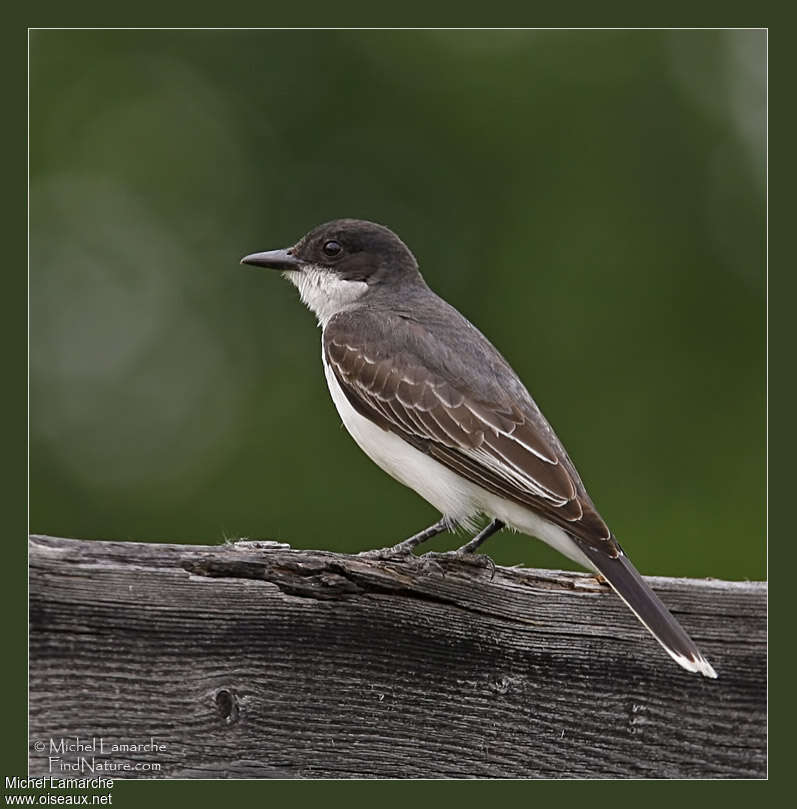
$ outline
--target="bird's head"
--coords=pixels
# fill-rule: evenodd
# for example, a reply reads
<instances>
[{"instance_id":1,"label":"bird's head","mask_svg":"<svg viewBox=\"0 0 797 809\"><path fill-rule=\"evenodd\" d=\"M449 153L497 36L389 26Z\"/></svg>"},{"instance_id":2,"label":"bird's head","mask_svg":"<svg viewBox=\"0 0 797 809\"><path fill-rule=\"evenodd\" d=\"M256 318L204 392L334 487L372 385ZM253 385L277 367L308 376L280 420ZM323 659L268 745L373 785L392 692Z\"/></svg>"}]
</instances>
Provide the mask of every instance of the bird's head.
<instances>
[{"instance_id":1,"label":"bird's head","mask_svg":"<svg viewBox=\"0 0 797 809\"><path fill-rule=\"evenodd\" d=\"M363 220L339 219L318 226L303 237L292 247L247 255L240 263L279 270L299 289L302 299L315 313L322 324L333 315L352 306L377 290L422 281L414 255L395 233L381 225Z\"/></svg>"}]
</instances>

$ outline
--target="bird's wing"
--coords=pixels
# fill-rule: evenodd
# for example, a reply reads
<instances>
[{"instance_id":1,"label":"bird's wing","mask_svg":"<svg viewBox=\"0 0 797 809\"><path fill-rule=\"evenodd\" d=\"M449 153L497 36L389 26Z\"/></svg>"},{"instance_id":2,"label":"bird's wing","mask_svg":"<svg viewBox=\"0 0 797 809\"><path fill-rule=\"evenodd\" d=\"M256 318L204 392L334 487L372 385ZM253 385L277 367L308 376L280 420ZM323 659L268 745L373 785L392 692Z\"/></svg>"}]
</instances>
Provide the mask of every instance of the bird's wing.
<instances>
[{"instance_id":1,"label":"bird's wing","mask_svg":"<svg viewBox=\"0 0 797 809\"><path fill-rule=\"evenodd\" d=\"M527 507L596 550L616 556L619 548L594 506L553 431L530 399L519 406L507 396L477 397L466 392L474 387L457 378L457 372L421 361L414 349L411 331L421 327L400 317L389 318L389 323L370 324L367 341L361 336L365 330L351 328L350 315L332 317L324 329L323 346L326 360L349 401L358 412L457 473L490 492ZM440 345L440 354L445 355L446 346ZM496 352L495 360L504 362Z\"/></svg>"}]
</instances>

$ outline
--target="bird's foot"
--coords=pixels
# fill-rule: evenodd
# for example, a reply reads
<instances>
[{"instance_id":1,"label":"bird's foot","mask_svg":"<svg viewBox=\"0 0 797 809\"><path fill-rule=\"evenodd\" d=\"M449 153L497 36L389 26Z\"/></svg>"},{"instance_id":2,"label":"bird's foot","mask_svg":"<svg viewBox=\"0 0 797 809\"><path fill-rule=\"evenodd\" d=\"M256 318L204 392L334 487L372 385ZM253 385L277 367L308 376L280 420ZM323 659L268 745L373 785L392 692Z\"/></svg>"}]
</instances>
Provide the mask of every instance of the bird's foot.
<instances>
[{"instance_id":1,"label":"bird's foot","mask_svg":"<svg viewBox=\"0 0 797 809\"><path fill-rule=\"evenodd\" d=\"M405 540L394 545L379 549L362 552L357 555L367 558L383 560L397 560L406 561L411 558L417 558L413 552L415 547L448 529L448 522L444 517L440 520L422 531Z\"/></svg>"}]
</instances>

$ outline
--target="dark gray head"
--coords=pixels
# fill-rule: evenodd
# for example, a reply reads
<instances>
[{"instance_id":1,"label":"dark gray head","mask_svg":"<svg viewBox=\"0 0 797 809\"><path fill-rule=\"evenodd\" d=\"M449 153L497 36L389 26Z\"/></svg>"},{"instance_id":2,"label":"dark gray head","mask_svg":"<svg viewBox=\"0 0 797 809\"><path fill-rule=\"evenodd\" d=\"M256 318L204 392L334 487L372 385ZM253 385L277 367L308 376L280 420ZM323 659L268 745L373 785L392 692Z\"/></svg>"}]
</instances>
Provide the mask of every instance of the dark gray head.
<instances>
[{"instance_id":1,"label":"dark gray head","mask_svg":"<svg viewBox=\"0 0 797 809\"><path fill-rule=\"evenodd\" d=\"M249 255L242 259L242 263L284 270L300 270L307 265L327 270L346 280L364 281L370 284L393 280L400 277L412 277L418 275L418 266L414 255L395 233L386 227L369 221L350 219L338 219L316 227L290 248Z\"/></svg>"},{"instance_id":2,"label":"dark gray head","mask_svg":"<svg viewBox=\"0 0 797 809\"><path fill-rule=\"evenodd\" d=\"M289 248L248 255L242 259L242 263L280 270L299 289L302 299L317 315L322 323L334 314L355 305L365 297L380 293L383 289L423 284L414 255L395 233L381 225L363 220L339 219L318 226Z\"/></svg>"}]
</instances>

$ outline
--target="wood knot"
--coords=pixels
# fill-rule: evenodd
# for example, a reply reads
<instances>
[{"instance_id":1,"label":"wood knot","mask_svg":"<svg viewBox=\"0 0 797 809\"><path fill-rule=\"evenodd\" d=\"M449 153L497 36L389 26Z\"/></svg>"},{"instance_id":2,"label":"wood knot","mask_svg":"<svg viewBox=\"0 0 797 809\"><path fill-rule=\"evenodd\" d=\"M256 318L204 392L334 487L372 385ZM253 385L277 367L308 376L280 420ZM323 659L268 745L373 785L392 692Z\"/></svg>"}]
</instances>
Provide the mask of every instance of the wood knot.
<instances>
[{"instance_id":1,"label":"wood knot","mask_svg":"<svg viewBox=\"0 0 797 809\"><path fill-rule=\"evenodd\" d=\"M227 724L232 724L238 721L239 717L239 704L237 695L233 692L227 689L219 689L215 695L215 702L220 715Z\"/></svg>"},{"instance_id":2,"label":"wood knot","mask_svg":"<svg viewBox=\"0 0 797 809\"><path fill-rule=\"evenodd\" d=\"M522 687L523 683L522 678L506 675L493 678L487 683L488 689L500 695L506 694L511 690L517 690Z\"/></svg>"}]
</instances>

